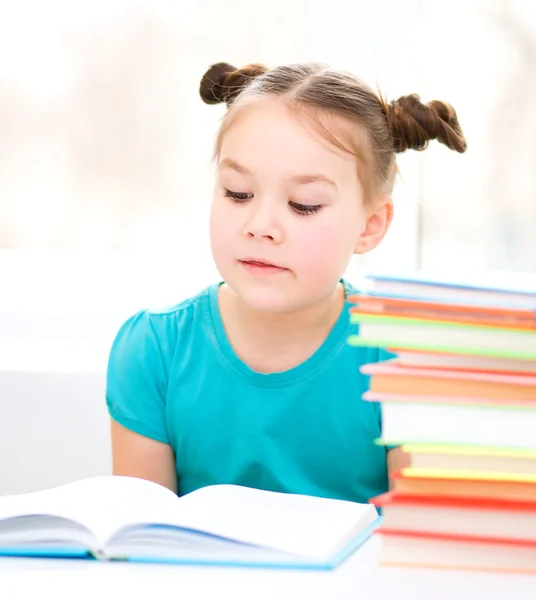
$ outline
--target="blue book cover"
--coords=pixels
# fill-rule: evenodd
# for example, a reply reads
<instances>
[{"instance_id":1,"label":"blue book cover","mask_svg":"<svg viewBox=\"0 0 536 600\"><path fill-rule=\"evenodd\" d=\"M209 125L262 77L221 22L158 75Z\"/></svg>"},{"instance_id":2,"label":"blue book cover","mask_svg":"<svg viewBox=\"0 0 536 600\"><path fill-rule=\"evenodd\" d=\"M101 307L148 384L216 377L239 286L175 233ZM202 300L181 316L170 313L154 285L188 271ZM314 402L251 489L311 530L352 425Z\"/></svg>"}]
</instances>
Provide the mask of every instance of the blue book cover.
<instances>
[{"instance_id":1,"label":"blue book cover","mask_svg":"<svg viewBox=\"0 0 536 600\"><path fill-rule=\"evenodd\" d=\"M36 546L0 547L0 557L9 557L100 560L142 563L183 565L192 566L211 566L233 568L253 568L299 570L316 570L327 571L335 569L340 565L362 546L381 525L382 517L378 516L376 520L360 532L343 547L325 562L308 561L307 559L289 561L284 558L267 561L259 560L254 558L237 560L224 558L182 557L162 557L142 555L130 555L119 558L98 553L83 548L71 547L42 547Z\"/></svg>"}]
</instances>

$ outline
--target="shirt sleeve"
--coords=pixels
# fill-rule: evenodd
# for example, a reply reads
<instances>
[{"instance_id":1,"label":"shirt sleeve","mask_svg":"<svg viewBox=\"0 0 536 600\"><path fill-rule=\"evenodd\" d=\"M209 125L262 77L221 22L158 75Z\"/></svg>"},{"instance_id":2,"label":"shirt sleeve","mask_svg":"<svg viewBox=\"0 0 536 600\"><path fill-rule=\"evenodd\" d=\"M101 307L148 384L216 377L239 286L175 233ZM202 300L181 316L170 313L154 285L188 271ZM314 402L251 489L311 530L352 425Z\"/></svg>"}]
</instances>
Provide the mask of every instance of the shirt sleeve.
<instances>
[{"instance_id":1,"label":"shirt sleeve","mask_svg":"<svg viewBox=\"0 0 536 600\"><path fill-rule=\"evenodd\" d=\"M141 311L126 321L119 331L113 343L108 362L106 388L106 400L109 413L113 420L128 429L142 435L164 443L169 443L166 422L165 400L167 388L167 370L166 361L162 351L163 342L155 326L154 319L163 318L159 315L152 315L146 311Z\"/></svg>"}]
</instances>

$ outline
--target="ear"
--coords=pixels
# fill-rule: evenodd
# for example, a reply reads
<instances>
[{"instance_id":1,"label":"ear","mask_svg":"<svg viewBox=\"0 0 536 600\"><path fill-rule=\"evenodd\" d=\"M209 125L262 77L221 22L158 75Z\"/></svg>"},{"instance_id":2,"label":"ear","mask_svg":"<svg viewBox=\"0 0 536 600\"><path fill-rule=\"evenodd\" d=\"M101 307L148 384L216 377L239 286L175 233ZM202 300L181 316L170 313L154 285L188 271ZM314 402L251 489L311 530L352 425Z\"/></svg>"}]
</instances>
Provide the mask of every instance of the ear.
<instances>
[{"instance_id":1,"label":"ear","mask_svg":"<svg viewBox=\"0 0 536 600\"><path fill-rule=\"evenodd\" d=\"M372 250L379 245L386 234L392 221L393 215L393 203L391 197L385 194L374 202L371 209L367 214L367 219L365 228L358 240L354 249L354 254L364 254Z\"/></svg>"}]
</instances>

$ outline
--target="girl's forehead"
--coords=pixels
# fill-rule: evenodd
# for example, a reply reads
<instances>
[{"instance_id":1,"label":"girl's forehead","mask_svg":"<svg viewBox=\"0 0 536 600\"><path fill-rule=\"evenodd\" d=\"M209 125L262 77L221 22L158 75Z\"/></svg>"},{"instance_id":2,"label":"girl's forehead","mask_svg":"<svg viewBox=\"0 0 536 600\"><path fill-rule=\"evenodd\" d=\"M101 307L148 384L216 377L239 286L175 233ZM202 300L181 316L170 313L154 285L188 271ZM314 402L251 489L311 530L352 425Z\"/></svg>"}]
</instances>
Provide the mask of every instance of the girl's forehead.
<instances>
[{"instance_id":1,"label":"girl's forehead","mask_svg":"<svg viewBox=\"0 0 536 600\"><path fill-rule=\"evenodd\" d=\"M229 119L222 136L220 150L220 158L230 158L239 162L238 156L254 162L256 157L260 158L276 154L282 162L313 164L337 170L355 169L356 156L353 152L340 147L351 144L351 130L357 127L338 115L324 114L290 106L278 97L258 99L242 106L232 107Z\"/></svg>"}]
</instances>

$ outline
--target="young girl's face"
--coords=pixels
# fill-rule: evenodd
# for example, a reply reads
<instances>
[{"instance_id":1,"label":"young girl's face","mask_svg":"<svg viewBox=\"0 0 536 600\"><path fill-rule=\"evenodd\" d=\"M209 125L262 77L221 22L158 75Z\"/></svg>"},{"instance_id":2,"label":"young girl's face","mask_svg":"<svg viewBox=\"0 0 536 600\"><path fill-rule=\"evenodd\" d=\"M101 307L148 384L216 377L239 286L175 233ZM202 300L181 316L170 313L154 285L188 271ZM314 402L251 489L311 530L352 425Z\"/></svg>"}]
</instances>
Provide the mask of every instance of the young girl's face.
<instances>
[{"instance_id":1,"label":"young girl's face","mask_svg":"<svg viewBox=\"0 0 536 600\"><path fill-rule=\"evenodd\" d=\"M276 98L267 98L256 102L239 113L223 137L218 162L218 174L211 211L210 230L212 253L221 276L246 304L258 310L282 312L299 310L322 300L332 293L345 270L353 253L359 250L359 243L368 221L363 202L363 190L357 174L356 157L331 145L310 127L306 127L282 101ZM341 127L348 126L342 119L332 123Z\"/></svg>"}]
</instances>

